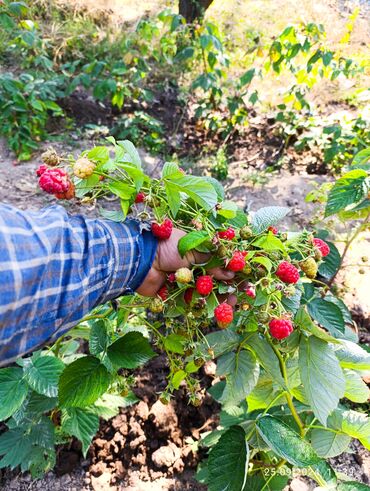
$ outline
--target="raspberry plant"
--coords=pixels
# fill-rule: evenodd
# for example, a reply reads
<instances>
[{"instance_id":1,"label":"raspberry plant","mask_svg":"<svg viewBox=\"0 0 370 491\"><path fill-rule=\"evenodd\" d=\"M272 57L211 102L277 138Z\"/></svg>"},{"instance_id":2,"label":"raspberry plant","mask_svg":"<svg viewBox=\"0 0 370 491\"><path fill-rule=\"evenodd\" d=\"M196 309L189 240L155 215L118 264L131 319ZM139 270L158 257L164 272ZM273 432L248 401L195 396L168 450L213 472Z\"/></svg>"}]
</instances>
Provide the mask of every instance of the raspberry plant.
<instances>
[{"instance_id":1,"label":"raspberry plant","mask_svg":"<svg viewBox=\"0 0 370 491\"><path fill-rule=\"evenodd\" d=\"M344 452L354 437L370 449L370 421L365 414L347 408L342 399L360 403L368 401L369 391L361 376L370 370L370 354L359 346L355 326L348 308L332 292L329 285L340 265L335 247L310 231L284 232L275 227L290 211L283 207L266 207L247 215L225 197L223 187L213 178L188 175L175 163L165 162L160 178L151 178L144 173L138 152L130 141L116 141L109 136L110 147L100 146L84 152L77 160L44 156L44 163L38 173L41 186L59 199L78 199L85 203L95 202L105 196L115 195L121 208L114 211L99 207L103 217L122 222L129 214L139 220L162 241L168 240L176 227L185 233L178 243L179 255L184 256L195 250L204 254L204 262L170 272L165 285L158 285L158 295L151 299L130 294L96 309L54 344L17 361L17 366L0 369L0 417L9 429L0 436L0 467L20 467L36 476L53 467L55 461L54 444L66 441L72 436L80 439L85 456L99 425L99 417L110 418L126 405L136 401L130 388L134 382L131 372L162 351L167 355L169 371L167 388L159 397L165 405L177 389L184 383L191 404L199 405L206 389L201 387L197 374L206 361L217 361L216 382L206 390L222 405L219 429L203 436L199 444L210 447L208 460L200 466L199 479L208 484L210 491L265 489L282 490L295 468L308 473L322 489L359 490L369 488L335 472L325 459ZM329 194L327 215L349 206L369 210L369 153L355 162L355 169L336 183ZM216 280L207 270L219 265L236 273L234 279L226 282ZM233 294L235 307L226 301ZM323 278L315 278L318 270Z\"/></svg>"}]
</instances>

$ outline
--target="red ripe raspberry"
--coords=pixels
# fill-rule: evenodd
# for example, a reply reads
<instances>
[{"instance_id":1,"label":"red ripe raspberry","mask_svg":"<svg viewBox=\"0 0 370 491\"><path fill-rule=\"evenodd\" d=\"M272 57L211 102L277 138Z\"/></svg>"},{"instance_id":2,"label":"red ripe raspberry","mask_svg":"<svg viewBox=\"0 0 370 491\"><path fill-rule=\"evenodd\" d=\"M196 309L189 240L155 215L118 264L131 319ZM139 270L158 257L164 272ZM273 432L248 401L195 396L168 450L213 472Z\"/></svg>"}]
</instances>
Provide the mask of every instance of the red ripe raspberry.
<instances>
[{"instance_id":1,"label":"red ripe raspberry","mask_svg":"<svg viewBox=\"0 0 370 491\"><path fill-rule=\"evenodd\" d=\"M145 199L145 194L143 192L139 192L136 196L135 199L135 203L143 203Z\"/></svg>"},{"instance_id":2,"label":"red ripe raspberry","mask_svg":"<svg viewBox=\"0 0 370 491\"><path fill-rule=\"evenodd\" d=\"M247 287L249 288L246 288L245 292L248 297L249 295L249 297L254 299L256 296L255 289L251 287Z\"/></svg>"},{"instance_id":3,"label":"red ripe raspberry","mask_svg":"<svg viewBox=\"0 0 370 491\"><path fill-rule=\"evenodd\" d=\"M319 238L314 238L313 241L315 247L320 250L322 257L323 257L327 256L330 252L330 248L328 244L326 242Z\"/></svg>"},{"instance_id":4,"label":"red ripe raspberry","mask_svg":"<svg viewBox=\"0 0 370 491\"><path fill-rule=\"evenodd\" d=\"M212 292L213 288L213 281L212 277L208 275L203 275L205 276L200 276L196 281L196 289L199 294L205 296L209 295Z\"/></svg>"},{"instance_id":5,"label":"red ripe raspberry","mask_svg":"<svg viewBox=\"0 0 370 491\"><path fill-rule=\"evenodd\" d=\"M291 321L286 319L280 319L274 318L276 319L272 319L269 323L269 327L270 333L272 337L280 340L285 338L289 336L293 331L293 326Z\"/></svg>"},{"instance_id":6,"label":"red ripe raspberry","mask_svg":"<svg viewBox=\"0 0 370 491\"><path fill-rule=\"evenodd\" d=\"M292 264L287 261L282 261L279 265L277 269L276 274L280 280L284 282L284 283L293 284L298 282L300 275L299 277L299 272L297 268Z\"/></svg>"},{"instance_id":7,"label":"red ripe raspberry","mask_svg":"<svg viewBox=\"0 0 370 491\"><path fill-rule=\"evenodd\" d=\"M163 301L167 300L168 296L168 288L166 286L162 286L158 291L157 294Z\"/></svg>"},{"instance_id":8,"label":"red ripe raspberry","mask_svg":"<svg viewBox=\"0 0 370 491\"><path fill-rule=\"evenodd\" d=\"M221 303L215 308L214 313L218 326L223 329L225 328L232 322L233 318L233 309L229 304L225 303Z\"/></svg>"},{"instance_id":9,"label":"red ripe raspberry","mask_svg":"<svg viewBox=\"0 0 370 491\"><path fill-rule=\"evenodd\" d=\"M189 288L185 291L184 295L184 299L185 303L190 304L192 300L194 289L195 288Z\"/></svg>"},{"instance_id":10,"label":"red ripe raspberry","mask_svg":"<svg viewBox=\"0 0 370 491\"><path fill-rule=\"evenodd\" d=\"M228 240L232 240L235 236L235 232L233 228L229 227L228 229L221 231L218 232L218 234L219 238Z\"/></svg>"},{"instance_id":11,"label":"red ripe raspberry","mask_svg":"<svg viewBox=\"0 0 370 491\"><path fill-rule=\"evenodd\" d=\"M151 227L153 234L157 237L162 240L168 239L171 235L173 227L172 221L171 220L167 218L160 225L156 222L152 222Z\"/></svg>"},{"instance_id":12,"label":"red ripe raspberry","mask_svg":"<svg viewBox=\"0 0 370 491\"><path fill-rule=\"evenodd\" d=\"M278 232L278 229L274 226L270 226L269 228L268 226L268 231L271 231L275 236Z\"/></svg>"},{"instance_id":13,"label":"red ripe raspberry","mask_svg":"<svg viewBox=\"0 0 370 491\"><path fill-rule=\"evenodd\" d=\"M177 282L176 281L176 277L175 273L169 273L167 277L168 281L171 283Z\"/></svg>"},{"instance_id":14,"label":"red ripe raspberry","mask_svg":"<svg viewBox=\"0 0 370 491\"><path fill-rule=\"evenodd\" d=\"M43 165L40 165L38 169L36 171L37 176L40 177L49 167L47 165L41 164Z\"/></svg>"},{"instance_id":15,"label":"red ripe raspberry","mask_svg":"<svg viewBox=\"0 0 370 491\"><path fill-rule=\"evenodd\" d=\"M67 173L63 169L59 168L49 168L43 171L39 179L39 186L46 192L50 194L65 193L70 189L71 182Z\"/></svg>"},{"instance_id":16,"label":"red ripe raspberry","mask_svg":"<svg viewBox=\"0 0 370 491\"><path fill-rule=\"evenodd\" d=\"M235 272L240 271L245 267L245 258L247 254L247 252L235 251L231 259L229 261L226 266L227 269Z\"/></svg>"}]
</instances>

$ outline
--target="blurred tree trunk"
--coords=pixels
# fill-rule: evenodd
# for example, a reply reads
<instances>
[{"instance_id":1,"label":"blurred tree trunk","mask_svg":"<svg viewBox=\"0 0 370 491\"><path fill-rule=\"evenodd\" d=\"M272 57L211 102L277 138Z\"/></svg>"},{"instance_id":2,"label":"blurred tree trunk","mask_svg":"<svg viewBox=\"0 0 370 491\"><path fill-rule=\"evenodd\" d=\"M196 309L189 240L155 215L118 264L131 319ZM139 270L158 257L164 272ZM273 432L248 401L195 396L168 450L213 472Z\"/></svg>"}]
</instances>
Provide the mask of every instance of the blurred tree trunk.
<instances>
[{"instance_id":1,"label":"blurred tree trunk","mask_svg":"<svg viewBox=\"0 0 370 491\"><path fill-rule=\"evenodd\" d=\"M179 14L183 16L188 24L192 24L195 20L203 18L205 12L214 0L179 0Z\"/></svg>"}]
</instances>

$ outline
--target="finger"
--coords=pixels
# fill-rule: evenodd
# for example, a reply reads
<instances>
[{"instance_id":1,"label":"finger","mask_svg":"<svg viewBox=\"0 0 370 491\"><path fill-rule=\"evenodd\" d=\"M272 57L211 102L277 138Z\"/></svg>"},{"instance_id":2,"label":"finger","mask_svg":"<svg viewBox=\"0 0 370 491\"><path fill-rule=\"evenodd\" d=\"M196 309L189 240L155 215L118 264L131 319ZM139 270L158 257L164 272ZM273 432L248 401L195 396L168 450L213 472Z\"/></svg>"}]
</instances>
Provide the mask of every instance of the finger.
<instances>
[{"instance_id":1,"label":"finger","mask_svg":"<svg viewBox=\"0 0 370 491\"><path fill-rule=\"evenodd\" d=\"M230 294L227 299L227 303L232 306L234 307L237 303L237 296L233 294Z\"/></svg>"},{"instance_id":2,"label":"finger","mask_svg":"<svg viewBox=\"0 0 370 491\"><path fill-rule=\"evenodd\" d=\"M223 280L227 281L233 279L235 275L235 273L231 271L228 271L220 267L216 267L209 270L208 269L208 273L212 274L217 280Z\"/></svg>"},{"instance_id":3,"label":"finger","mask_svg":"<svg viewBox=\"0 0 370 491\"><path fill-rule=\"evenodd\" d=\"M190 263L191 264L203 264L207 262L208 262L211 257L211 255L206 253L202 253L197 251L192 250L194 251L189 251L186 255L186 257Z\"/></svg>"}]
</instances>

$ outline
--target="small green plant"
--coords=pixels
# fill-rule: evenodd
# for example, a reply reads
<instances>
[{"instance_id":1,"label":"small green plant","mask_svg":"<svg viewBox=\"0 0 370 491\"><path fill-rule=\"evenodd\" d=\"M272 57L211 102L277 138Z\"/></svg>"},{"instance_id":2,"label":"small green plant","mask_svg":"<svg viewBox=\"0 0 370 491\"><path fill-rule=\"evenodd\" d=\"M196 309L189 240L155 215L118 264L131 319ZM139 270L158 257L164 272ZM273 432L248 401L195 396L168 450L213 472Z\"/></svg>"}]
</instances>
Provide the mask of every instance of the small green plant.
<instances>
[{"instance_id":1,"label":"small green plant","mask_svg":"<svg viewBox=\"0 0 370 491\"><path fill-rule=\"evenodd\" d=\"M228 158L224 147L220 147L217 151L215 156L213 156L212 161L210 168L212 175L219 180L225 180L228 175Z\"/></svg>"},{"instance_id":2,"label":"small green plant","mask_svg":"<svg viewBox=\"0 0 370 491\"><path fill-rule=\"evenodd\" d=\"M203 464L199 479L208 484L210 491L254 489L282 490L296 469L306 473L322 487L344 491L370 489L359 483L350 482L341 474L337 475L326 460L345 451L354 437L370 449L370 420L364 413L347 409L341 402L343 397L356 402L366 402L370 393L361 376L370 369L370 354L359 346L350 313L344 303L334 295L331 285L341 265L335 247L309 231L283 232L275 226L290 210L284 207L268 207L246 214L225 197L223 187L213 178L188 175L174 163L165 163L160 177L152 179L144 173L138 152L131 142L108 137L111 147L99 146L85 152L76 160L71 157L65 168L40 166L39 183L43 189L59 198L93 201L114 194L120 201L120 210L100 210L104 217L122 222L130 211L138 219L151 220L150 228L160 243L171 236L174 226L185 233L178 243L179 255L208 253L209 259L169 273L165 284L160 287L155 298L149 299L137 295L124 297L113 305L102 306L84 318L80 324L53 345L17 362L18 366L0 370L0 416L9 429L0 436L0 467L20 467L36 475L52 466L54 461L53 445L72 435L81 440L85 455L98 426L99 416L111 418L127 402L128 388L133 381L130 371L155 356L150 342L167 355L169 368L168 385L159 398L165 405L182 383L186 388L190 403L199 406L204 391L196 374L207 360L216 360L218 381L208 391L222 406L220 426L215 432L203 436L200 443L210 448L207 462ZM369 218L369 151L356 156L352 170L336 182L329 193L326 208L327 217L337 213L364 213ZM234 280L225 282L217 280L206 270L219 266L235 273ZM80 339L88 341L89 353L79 351ZM162 314L164 320L146 316L146 309ZM237 300L234 308L224 300L231 293ZM317 279L317 272L329 280L327 284Z\"/></svg>"}]
</instances>

